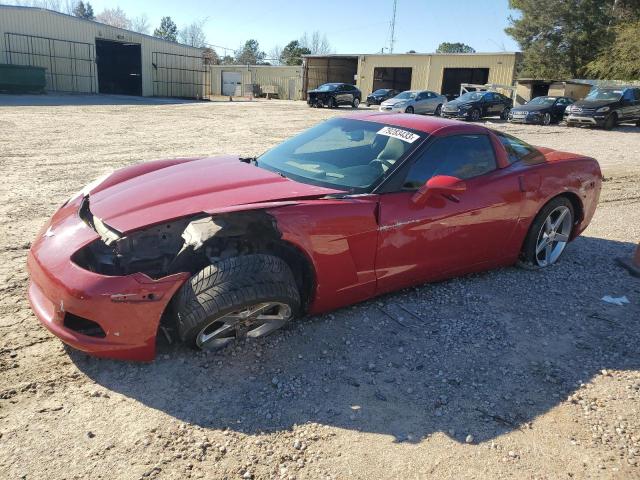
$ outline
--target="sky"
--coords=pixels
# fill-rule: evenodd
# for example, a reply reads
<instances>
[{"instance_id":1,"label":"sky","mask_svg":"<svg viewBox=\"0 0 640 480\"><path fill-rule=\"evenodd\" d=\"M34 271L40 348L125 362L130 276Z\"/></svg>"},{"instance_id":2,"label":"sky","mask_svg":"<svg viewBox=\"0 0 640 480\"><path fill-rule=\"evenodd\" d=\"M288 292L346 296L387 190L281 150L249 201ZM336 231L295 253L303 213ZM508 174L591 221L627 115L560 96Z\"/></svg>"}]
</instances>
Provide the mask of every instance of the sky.
<instances>
[{"instance_id":1,"label":"sky","mask_svg":"<svg viewBox=\"0 0 640 480\"><path fill-rule=\"evenodd\" d=\"M179 28L198 19L206 18L205 31L209 43L235 49L248 39L255 38L267 54L276 45L285 46L289 41L300 38L305 31L310 33L317 30L325 34L335 53L373 53L389 47L389 26L392 13L393 0L316 0L303 2L290 0L242 0L236 3L231 1L163 0L90 0L96 14L104 9L119 6L132 18L146 13L153 29L159 25L162 16L171 16ZM419 52L433 52L441 42L464 42L480 52L519 51L517 43L503 32L513 12L508 9L508 0L398 0L396 23L396 39L394 52L403 53L412 50ZM216 48L219 54L224 55L224 50Z\"/></svg>"}]
</instances>

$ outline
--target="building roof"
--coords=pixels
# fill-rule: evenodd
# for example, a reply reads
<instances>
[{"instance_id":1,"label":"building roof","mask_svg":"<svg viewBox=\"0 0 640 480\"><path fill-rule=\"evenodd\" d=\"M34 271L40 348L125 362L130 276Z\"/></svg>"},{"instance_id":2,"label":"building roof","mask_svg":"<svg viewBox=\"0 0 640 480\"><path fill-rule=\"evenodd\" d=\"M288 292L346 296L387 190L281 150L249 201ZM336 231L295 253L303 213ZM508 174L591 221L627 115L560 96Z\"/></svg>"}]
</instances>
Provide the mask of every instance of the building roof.
<instances>
[{"instance_id":1,"label":"building roof","mask_svg":"<svg viewBox=\"0 0 640 480\"><path fill-rule=\"evenodd\" d=\"M517 55L522 52L502 51L504 52L485 52L463 53L425 53L421 52L409 53L383 53L377 52L371 53L349 54L314 54L302 55L303 58L308 58L347 57L376 56L386 56L390 57L397 56L453 56L451 55L460 56L478 56L482 55L485 56L508 55Z\"/></svg>"},{"instance_id":2,"label":"building roof","mask_svg":"<svg viewBox=\"0 0 640 480\"><path fill-rule=\"evenodd\" d=\"M21 9L44 12L44 13L52 15L58 15L74 21L87 22L97 25L95 26L107 27L131 34L149 38L157 41L166 42L171 44L202 51L203 48L193 46L177 42L172 42L172 41L146 34L113 26L96 21L78 17L53 10L39 7L0 4L0 9L6 8L9 9Z\"/></svg>"}]
</instances>

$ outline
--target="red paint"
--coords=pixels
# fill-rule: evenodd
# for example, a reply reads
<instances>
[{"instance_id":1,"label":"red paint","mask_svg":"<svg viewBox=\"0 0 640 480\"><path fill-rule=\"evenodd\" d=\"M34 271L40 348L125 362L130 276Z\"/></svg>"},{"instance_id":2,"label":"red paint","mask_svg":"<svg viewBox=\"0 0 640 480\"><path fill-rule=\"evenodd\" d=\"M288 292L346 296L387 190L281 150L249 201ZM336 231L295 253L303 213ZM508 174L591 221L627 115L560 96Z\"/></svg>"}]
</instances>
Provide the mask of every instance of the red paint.
<instances>
[{"instance_id":1,"label":"red paint","mask_svg":"<svg viewBox=\"0 0 640 480\"><path fill-rule=\"evenodd\" d=\"M532 220L543 205L558 194L572 195L582 211L572 236L580 234L593 217L601 187L601 173L596 160L540 147L545 159L533 164L516 163L509 166L507 154L497 139L490 132L499 169L463 182L451 177L433 177L420 191L363 195L346 198L322 198L334 190L302 184L238 161L237 157L171 160L141 164L115 172L91 191L90 202L92 212L114 228L124 232L201 212L216 213L265 208L275 219L283 239L298 247L314 265L315 287L309 311L317 314L411 285L515 263ZM50 331L72 346L99 356L135 360L152 360L159 320L172 296L190 275L185 272L155 281L140 273L122 277L107 277L83 270L70 260L72 254L98 237L95 232L81 221L77 214L81 198L75 198L54 214L33 243L27 262L31 277L29 296L35 314ZM419 130L437 137L462 133L488 133L481 125L421 116L360 113L351 118ZM108 334L104 339L82 336L62 326L64 311L97 321Z\"/></svg>"}]
</instances>

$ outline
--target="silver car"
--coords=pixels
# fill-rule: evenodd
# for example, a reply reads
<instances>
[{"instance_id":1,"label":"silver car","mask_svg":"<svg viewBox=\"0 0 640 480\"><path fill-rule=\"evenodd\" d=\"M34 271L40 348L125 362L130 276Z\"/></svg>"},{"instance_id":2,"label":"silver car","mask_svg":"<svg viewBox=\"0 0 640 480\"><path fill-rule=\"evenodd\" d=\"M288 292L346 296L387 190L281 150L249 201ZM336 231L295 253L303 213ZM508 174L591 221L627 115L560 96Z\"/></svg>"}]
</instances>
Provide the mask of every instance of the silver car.
<instances>
[{"instance_id":1,"label":"silver car","mask_svg":"<svg viewBox=\"0 0 640 480\"><path fill-rule=\"evenodd\" d=\"M431 91L423 91L412 90L405 91L396 96L381 103L379 110L381 112L398 112L428 114L440 115L442 105L447 102L446 96L437 94Z\"/></svg>"}]
</instances>

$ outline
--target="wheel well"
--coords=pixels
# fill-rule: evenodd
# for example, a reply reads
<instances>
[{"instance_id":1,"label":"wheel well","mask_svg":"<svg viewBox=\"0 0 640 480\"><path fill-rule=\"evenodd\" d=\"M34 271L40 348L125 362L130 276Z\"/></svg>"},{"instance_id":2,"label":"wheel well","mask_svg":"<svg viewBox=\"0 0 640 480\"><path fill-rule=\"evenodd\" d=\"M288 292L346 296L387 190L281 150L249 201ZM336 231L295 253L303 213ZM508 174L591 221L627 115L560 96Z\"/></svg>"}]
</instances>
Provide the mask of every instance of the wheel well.
<instances>
[{"instance_id":1,"label":"wheel well","mask_svg":"<svg viewBox=\"0 0 640 480\"><path fill-rule=\"evenodd\" d=\"M572 232L572 237L573 239L576 226L583 221L584 217L584 208L582 203L578 195L572 192L566 192L553 198L563 197L568 199L571 203L573 207L574 211L574 226Z\"/></svg>"}]
</instances>

